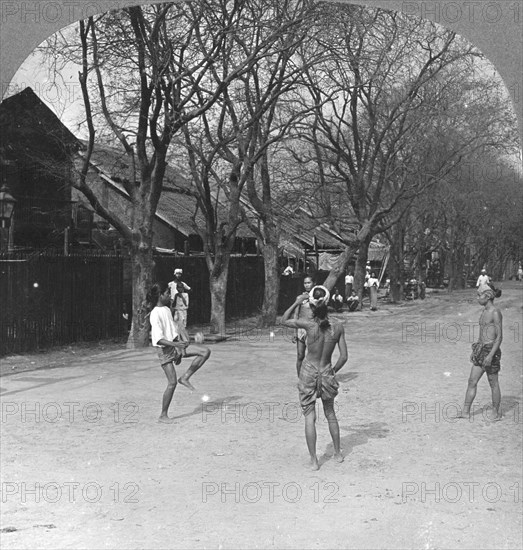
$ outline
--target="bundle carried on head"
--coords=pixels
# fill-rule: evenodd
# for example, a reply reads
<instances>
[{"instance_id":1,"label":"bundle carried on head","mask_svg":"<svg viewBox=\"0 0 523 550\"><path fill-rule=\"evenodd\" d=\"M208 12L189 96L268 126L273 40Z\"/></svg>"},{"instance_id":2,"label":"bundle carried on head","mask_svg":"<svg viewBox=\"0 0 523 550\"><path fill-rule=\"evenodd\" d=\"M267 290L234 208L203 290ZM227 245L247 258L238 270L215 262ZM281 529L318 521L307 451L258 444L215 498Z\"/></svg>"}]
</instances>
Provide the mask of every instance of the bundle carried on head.
<instances>
[{"instance_id":1,"label":"bundle carried on head","mask_svg":"<svg viewBox=\"0 0 523 550\"><path fill-rule=\"evenodd\" d=\"M478 289L479 294L487 294L491 299L498 298L501 296L502 292L500 289L496 289L492 283L482 283Z\"/></svg>"}]
</instances>

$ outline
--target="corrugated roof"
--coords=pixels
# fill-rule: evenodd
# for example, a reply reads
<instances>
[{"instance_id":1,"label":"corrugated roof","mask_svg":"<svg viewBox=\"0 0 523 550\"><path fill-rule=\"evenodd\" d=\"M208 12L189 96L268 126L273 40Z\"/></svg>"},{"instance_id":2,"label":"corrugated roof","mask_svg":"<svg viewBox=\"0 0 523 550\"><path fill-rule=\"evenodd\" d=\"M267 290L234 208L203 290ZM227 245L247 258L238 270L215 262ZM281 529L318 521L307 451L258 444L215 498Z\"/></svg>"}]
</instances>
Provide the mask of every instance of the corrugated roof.
<instances>
[{"instance_id":1,"label":"corrugated roof","mask_svg":"<svg viewBox=\"0 0 523 550\"><path fill-rule=\"evenodd\" d=\"M281 229L280 238L280 246L288 256L303 256L305 249L313 249L315 235L319 249L343 250L345 242L354 239L354 232L349 232L339 235L325 223L316 219L301 206L293 210L275 201L273 207L278 225ZM197 234L193 223L204 227L206 220L200 210L196 211L196 198L190 194L193 187L191 181L184 177L181 170L168 165L166 169L163 192L156 213L157 217L186 236ZM131 172L128 157L122 150L103 145L96 145L91 158L91 162L105 179L123 195L128 196L122 182L131 178ZM237 236L247 238L256 238L256 235L243 223L238 226ZM244 197L241 202L250 217L258 218L256 213ZM222 205L220 210L225 220L226 206ZM376 256L383 256L383 251L376 251ZM349 226L349 230L356 227Z\"/></svg>"},{"instance_id":2,"label":"corrugated roof","mask_svg":"<svg viewBox=\"0 0 523 550\"><path fill-rule=\"evenodd\" d=\"M206 221L201 211L197 207L196 197L190 195L191 183L177 170L167 165L164 181L164 188L156 212L157 217L186 236L198 234L193 223L200 227L205 227ZM95 145L91 158L91 163L110 185L114 186L123 196L128 196L123 184L123 180L129 180L132 176L129 160L125 152L119 149L103 145ZM255 238L253 234L245 224L240 224L237 231L237 236L243 238ZM225 220L226 208L223 204L220 208L220 212Z\"/></svg>"}]
</instances>

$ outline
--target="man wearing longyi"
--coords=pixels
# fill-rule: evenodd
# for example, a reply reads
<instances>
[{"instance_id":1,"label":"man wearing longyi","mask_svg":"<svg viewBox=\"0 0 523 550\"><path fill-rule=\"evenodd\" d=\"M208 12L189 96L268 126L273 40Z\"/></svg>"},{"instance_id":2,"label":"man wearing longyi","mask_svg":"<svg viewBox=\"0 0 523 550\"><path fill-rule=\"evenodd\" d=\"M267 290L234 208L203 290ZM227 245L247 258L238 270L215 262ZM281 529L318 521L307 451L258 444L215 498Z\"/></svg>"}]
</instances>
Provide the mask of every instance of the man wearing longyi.
<instances>
[{"instance_id":1,"label":"man wearing longyi","mask_svg":"<svg viewBox=\"0 0 523 550\"><path fill-rule=\"evenodd\" d=\"M501 312L494 304L494 299L501 297L501 290L494 288L493 284L482 283L478 289L478 303L484 307L479 320L479 340L472 344L472 353L470 358L472 365L465 397L465 401L461 418L469 418L471 407L476 395L477 384L485 372L491 388L493 413L492 421L498 421L502 419L501 402L501 394L499 386L498 375L501 368L501 344L503 336L502 331L503 318Z\"/></svg>"},{"instance_id":2,"label":"man wearing longyi","mask_svg":"<svg viewBox=\"0 0 523 550\"><path fill-rule=\"evenodd\" d=\"M330 297L329 291L323 286L314 286L309 293L305 293L297 297L294 303L286 310L281 319L281 323L289 327L305 329L307 336L307 354L300 369L298 386L300 403L305 417L305 434L313 470L319 470L319 465L316 453L316 416L315 405L318 398L322 400L325 415L327 419L334 448L334 458L338 463L343 461L340 445L339 425L334 410L334 400L338 392L339 385L335 375L347 361L347 349L343 324L329 319L327 313L327 307ZM308 298L313 315L312 319L292 319L293 311ZM339 356L336 364L332 366L332 354L337 345L339 349Z\"/></svg>"}]
</instances>

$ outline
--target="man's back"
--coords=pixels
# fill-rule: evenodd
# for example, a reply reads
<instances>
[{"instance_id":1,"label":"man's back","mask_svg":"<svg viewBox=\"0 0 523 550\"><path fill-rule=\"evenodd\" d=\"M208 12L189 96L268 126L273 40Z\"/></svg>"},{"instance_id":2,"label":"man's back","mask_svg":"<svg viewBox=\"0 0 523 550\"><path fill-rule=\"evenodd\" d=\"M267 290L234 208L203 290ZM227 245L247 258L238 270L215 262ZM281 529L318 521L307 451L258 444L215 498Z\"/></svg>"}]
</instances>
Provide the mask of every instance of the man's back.
<instances>
[{"instance_id":1,"label":"man's back","mask_svg":"<svg viewBox=\"0 0 523 550\"><path fill-rule=\"evenodd\" d=\"M307 360L311 362L319 367L323 367L331 363L332 358L332 354L338 342L343 331L343 326L339 323L334 321L330 321L330 326L322 330L316 321L312 321L307 328Z\"/></svg>"}]
</instances>

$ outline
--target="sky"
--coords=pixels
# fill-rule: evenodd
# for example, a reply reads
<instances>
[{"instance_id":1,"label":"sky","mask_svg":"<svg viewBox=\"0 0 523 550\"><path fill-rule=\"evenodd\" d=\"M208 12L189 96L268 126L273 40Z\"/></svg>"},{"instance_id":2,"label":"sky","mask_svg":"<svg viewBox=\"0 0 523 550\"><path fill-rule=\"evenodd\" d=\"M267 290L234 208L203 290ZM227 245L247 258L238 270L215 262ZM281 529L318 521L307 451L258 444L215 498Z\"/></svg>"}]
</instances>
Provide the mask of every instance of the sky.
<instances>
[{"instance_id":1,"label":"sky","mask_svg":"<svg viewBox=\"0 0 523 550\"><path fill-rule=\"evenodd\" d=\"M13 95L30 86L36 94L79 139L87 139L88 135L86 125L80 125L80 121L84 119L84 112L81 89L78 78L78 73L81 67L71 62L61 70L59 75L55 78L50 68L43 58L41 53L36 50L22 64L10 84L5 97ZM480 65L479 70L488 78L501 79L500 75L488 60ZM523 171L522 164L522 151L520 150L519 157L506 158L507 163L515 167L518 172ZM60 32L66 32L77 24L73 24ZM509 91L504 87L507 97L510 97Z\"/></svg>"},{"instance_id":2,"label":"sky","mask_svg":"<svg viewBox=\"0 0 523 550\"><path fill-rule=\"evenodd\" d=\"M85 139L87 135L86 129L79 126L79 122L83 117L84 112L81 89L78 77L78 73L81 67L71 62L61 71L57 78L54 78L41 53L34 51L22 64L9 85L6 97L16 94L27 87L31 87L35 93L77 137Z\"/></svg>"}]
</instances>

